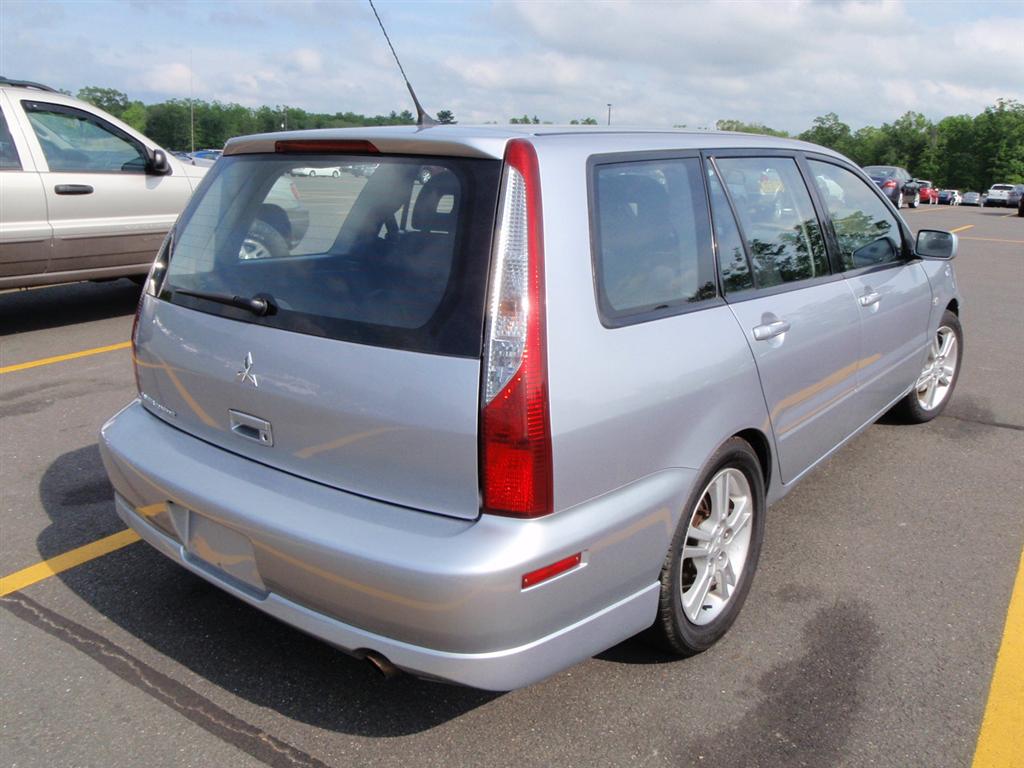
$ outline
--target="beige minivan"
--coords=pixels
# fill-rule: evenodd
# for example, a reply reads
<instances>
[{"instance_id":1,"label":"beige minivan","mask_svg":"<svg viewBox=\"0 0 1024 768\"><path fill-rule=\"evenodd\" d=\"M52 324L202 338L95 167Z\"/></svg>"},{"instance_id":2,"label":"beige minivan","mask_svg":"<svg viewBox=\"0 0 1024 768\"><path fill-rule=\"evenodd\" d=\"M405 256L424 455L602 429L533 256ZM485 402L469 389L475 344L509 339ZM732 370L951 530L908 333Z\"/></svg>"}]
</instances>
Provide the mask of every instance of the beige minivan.
<instances>
[{"instance_id":1,"label":"beige minivan","mask_svg":"<svg viewBox=\"0 0 1024 768\"><path fill-rule=\"evenodd\" d=\"M0 289L129 276L144 277L161 242L207 169L185 164L135 130L100 109L42 85L0 78Z\"/></svg>"}]
</instances>

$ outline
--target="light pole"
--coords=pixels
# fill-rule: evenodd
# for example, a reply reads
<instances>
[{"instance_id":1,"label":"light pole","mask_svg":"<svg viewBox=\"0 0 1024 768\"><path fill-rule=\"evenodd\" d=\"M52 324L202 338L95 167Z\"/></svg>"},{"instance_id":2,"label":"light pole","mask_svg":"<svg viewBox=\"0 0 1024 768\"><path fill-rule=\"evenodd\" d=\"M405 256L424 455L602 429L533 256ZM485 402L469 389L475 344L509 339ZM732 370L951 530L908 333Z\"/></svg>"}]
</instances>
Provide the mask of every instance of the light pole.
<instances>
[{"instance_id":1,"label":"light pole","mask_svg":"<svg viewBox=\"0 0 1024 768\"><path fill-rule=\"evenodd\" d=\"M608 110L607 123L610 127L612 104L608 102L607 106Z\"/></svg>"}]
</instances>

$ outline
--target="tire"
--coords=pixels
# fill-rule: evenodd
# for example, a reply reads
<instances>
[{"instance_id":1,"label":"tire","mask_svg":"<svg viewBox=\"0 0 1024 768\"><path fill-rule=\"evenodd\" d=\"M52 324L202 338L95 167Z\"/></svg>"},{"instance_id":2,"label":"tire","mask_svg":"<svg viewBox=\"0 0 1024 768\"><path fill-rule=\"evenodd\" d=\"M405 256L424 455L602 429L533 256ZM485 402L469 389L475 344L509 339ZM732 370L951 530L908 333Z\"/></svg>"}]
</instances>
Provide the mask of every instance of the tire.
<instances>
[{"instance_id":1,"label":"tire","mask_svg":"<svg viewBox=\"0 0 1024 768\"><path fill-rule=\"evenodd\" d=\"M920 202L920 197L916 192L910 204L910 208L915 209L919 206Z\"/></svg>"},{"instance_id":2,"label":"tire","mask_svg":"<svg viewBox=\"0 0 1024 768\"><path fill-rule=\"evenodd\" d=\"M332 177L335 178L339 178L340 176L340 171L336 169L332 172Z\"/></svg>"},{"instance_id":3,"label":"tire","mask_svg":"<svg viewBox=\"0 0 1024 768\"><path fill-rule=\"evenodd\" d=\"M904 197L901 191L898 196L895 204L898 210L902 208L904 201Z\"/></svg>"},{"instance_id":4,"label":"tire","mask_svg":"<svg viewBox=\"0 0 1024 768\"><path fill-rule=\"evenodd\" d=\"M307 174L311 177L316 177L316 172L314 169L310 169L309 174Z\"/></svg>"},{"instance_id":5,"label":"tire","mask_svg":"<svg viewBox=\"0 0 1024 768\"><path fill-rule=\"evenodd\" d=\"M961 371L964 351L962 327L956 314L946 309L928 352L923 369L910 392L893 408L893 413L903 421L915 424L926 423L941 414L951 398ZM947 363L952 357L952 363Z\"/></svg>"},{"instance_id":6,"label":"tire","mask_svg":"<svg viewBox=\"0 0 1024 768\"><path fill-rule=\"evenodd\" d=\"M695 484L675 532L661 571L661 594L657 619L646 634L647 639L667 651L682 656L691 656L708 649L726 633L738 615L751 585L763 541L765 501L763 473L757 456L746 440L731 438L717 451ZM723 506L715 501L716 491L724 489L728 500L725 517L714 522ZM702 542L692 536L695 529L710 537ZM728 576L722 568L722 563L730 569ZM692 556L684 558L684 547Z\"/></svg>"},{"instance_id":7,"label":"tire","mask_svg":"<svg viewBox=\"0 0 1024 768\"><path fill-rule=\"evenodd\" d=\"M278 229L262 220L258 219L253 222L240 247L239 260L251 260L269 258L277 258L289 255L289 247L285 237Z\"/></svg>"}]
</instances>

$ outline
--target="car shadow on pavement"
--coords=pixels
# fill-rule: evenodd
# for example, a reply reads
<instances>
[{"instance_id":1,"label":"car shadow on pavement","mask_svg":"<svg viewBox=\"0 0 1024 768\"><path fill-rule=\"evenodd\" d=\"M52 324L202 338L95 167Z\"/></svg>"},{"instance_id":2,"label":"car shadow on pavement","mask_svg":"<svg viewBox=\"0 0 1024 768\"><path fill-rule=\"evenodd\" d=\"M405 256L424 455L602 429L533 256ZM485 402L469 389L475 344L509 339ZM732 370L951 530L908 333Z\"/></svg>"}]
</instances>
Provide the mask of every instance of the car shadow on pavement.
<instances>
[{"instance_id":1,"label":"car shadow on pavement","mask_svg":"<svg viewBox=\"0 0 1024 768\"><path fill-rule=\"evenodd\" d=\"M85 282L0 293L0 336L71 325L133 314L138 304L140 293L140 287L127 278L99 283Z\"/></svg>"},{"instance_id":2,"label":"car shadow on pavement","mask_svg":"<svg viewBox=\"0 0 1024 768\"><path fill-rule=\"evenodd\" d=\"M268 616L216 588L140 542L60 574L58 578L82 600L149 648L128 650L154 666L163 666L154 654L167 657L212 684L258 706L269 708L291 719L325 729L369 737L389 737L414 734L456 718L495 699L501 694L424 681L406 675L387 681L366 662L361 661ZM42 558L52 557L125 528L114 511L113 496L96 444L60 455L48 468L40 483L40 498L52 522L36 541Z\"/></svg>"}]
</instances>

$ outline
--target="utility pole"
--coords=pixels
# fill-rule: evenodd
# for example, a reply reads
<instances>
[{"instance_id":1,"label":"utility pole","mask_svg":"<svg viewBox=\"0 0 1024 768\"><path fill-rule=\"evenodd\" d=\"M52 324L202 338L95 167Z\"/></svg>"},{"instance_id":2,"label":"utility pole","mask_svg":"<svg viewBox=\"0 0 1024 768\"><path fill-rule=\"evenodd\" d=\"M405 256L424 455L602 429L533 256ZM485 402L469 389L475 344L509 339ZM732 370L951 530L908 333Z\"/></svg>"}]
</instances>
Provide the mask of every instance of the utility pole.
<instances>
[{"instance_id":1,"label":"utility pole","mask_svg":"<svg viewBox=\"0 0 1024 768\"><path fill-rule=\"evenodd\" d=\"M612 105L613 104L609 103L607 104L608 112L607 121L607 125L610 126L611 118Z\"/></svg>"},{"instance_id":2,"label":"utility pole","mask_svg":"<svg viewBox=\"0 0 1024 768\"><path fill-rule=\"evenodd\" d=\"M190 64L189 68L190 74L190 96L189 100L190 104L190 138L191 152L195 152L194 108L193 87L193 49L190 48Z\"/></svg>"}]
</instances>

